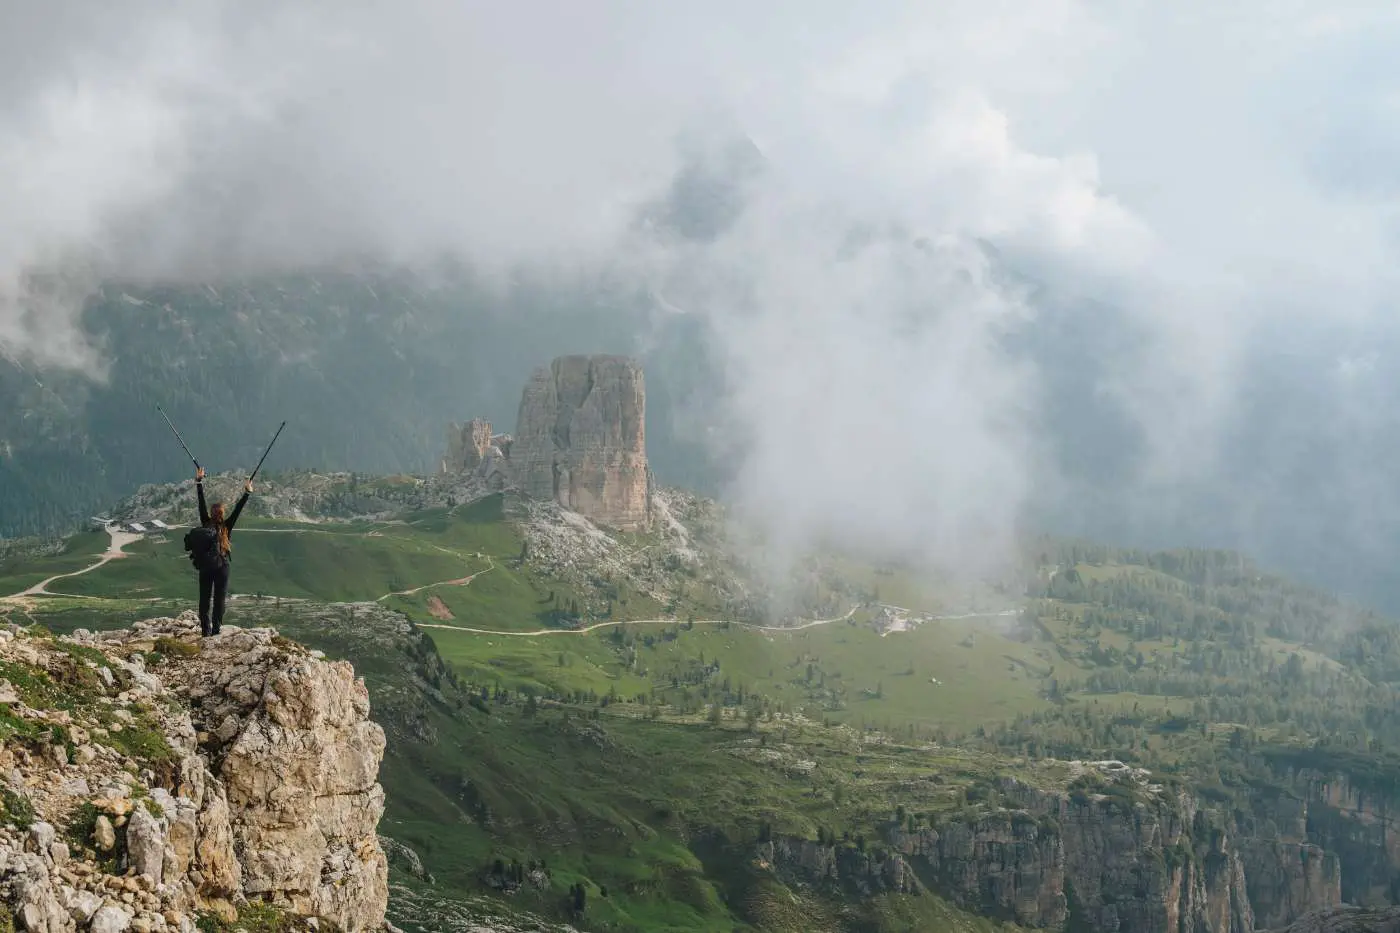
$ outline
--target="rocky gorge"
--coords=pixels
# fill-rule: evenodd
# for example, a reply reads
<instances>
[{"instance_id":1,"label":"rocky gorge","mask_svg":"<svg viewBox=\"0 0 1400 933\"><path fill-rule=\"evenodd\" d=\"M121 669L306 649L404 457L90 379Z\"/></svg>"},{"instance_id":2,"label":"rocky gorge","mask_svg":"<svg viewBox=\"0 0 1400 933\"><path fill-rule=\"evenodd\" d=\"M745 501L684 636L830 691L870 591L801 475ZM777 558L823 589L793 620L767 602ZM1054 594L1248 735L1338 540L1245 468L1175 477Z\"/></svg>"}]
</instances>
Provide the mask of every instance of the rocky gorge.
<instances>
[{"instance_id":1,"label":"rocky gorge","mask_svg":"<svg viewBox=\"0 0 1400 933\"><path fill-rule=\"evenodd\" d=\"M377 776L385 745L383 729L369 719L369 695L349 664L330 661L265 629L228 630L218 639L199 639L197 621L188 613L176 619L150 619L129 629L56 637L15 626L0 631L0 797L5 805L0 840L0 900L15 928L36 931L191 931L247 928L337 930L350 933L385 929L387 862L375 831L385 804Z\"/></svg>"}]
</instances>

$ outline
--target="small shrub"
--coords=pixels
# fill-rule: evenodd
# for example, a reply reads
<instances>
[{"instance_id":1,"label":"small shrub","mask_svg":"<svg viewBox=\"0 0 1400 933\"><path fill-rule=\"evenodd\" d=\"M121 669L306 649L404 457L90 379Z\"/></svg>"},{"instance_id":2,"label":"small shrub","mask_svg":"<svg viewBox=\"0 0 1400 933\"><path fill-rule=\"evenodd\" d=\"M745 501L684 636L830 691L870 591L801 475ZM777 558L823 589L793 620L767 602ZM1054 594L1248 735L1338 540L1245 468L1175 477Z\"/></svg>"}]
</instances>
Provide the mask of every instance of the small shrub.
<instances>
[{"instance_id":1,"label":"small shrub","mask_svg":"<svg viewBox=\"0 0 1400 933\"><path fill-rule=\"evenodd\" d=\"M5 822L13 824L20 829L27 829L33 822L36 814L32 804L27 798L17 793L6 786L0 784L0 808L4 808L1 816ZM0 922L0 932L6 928Z\"/></svg>"},{"instance_id":2,"label":"small shrub","mask_svg":"<svg viewBox=\"0 0 1400 933\"><path fill-rule=\"evenodd\" d=\"M1173 870L1189 865L1193 859L1193 854L1188 844L1183 839L1173 846L1169 846L1162 850L1163 859L1168 868Z\"/></svg>"},{"instance_id":3,"label":"small shrub","mask_svg":"<svg viewBox=\"0 0 1400 933\"><path fill-rule=\"evenodd\" d=\"M115 832L115 847L109 852L98 851L95 840L95 829L98 817L104 815L91 801L85 801L74 810L68 821L67 837L69 842L78 850L92 852L100 868L108 874L119 874L121 864L125 859L125 832Z\"/></svg>"},{"instance_id":4,"label":"small shrub","mask_svg":"<svg viewBox=\"0 0 1400 933\"><path fill-rule=\"evenodd\" d=\"M97 671L72 655L60 659L56 665L51 669L52 675L58 683L80 695L83 699L88 700L95 695L103 692L105 685Z\"/></svg>"}]
</instances>

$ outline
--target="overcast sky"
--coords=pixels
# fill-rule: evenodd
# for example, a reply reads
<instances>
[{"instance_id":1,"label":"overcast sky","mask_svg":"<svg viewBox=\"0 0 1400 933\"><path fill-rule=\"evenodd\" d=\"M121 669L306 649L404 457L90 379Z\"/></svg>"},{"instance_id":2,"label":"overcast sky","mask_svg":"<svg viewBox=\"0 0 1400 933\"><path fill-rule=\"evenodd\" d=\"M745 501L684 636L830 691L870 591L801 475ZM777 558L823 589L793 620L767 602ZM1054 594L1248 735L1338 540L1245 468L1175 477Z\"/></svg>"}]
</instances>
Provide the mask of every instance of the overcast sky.
<instances>
[{"instance_id":1,"label":"overcast sky","mask_svg":"<svg viewBox=\"0 0 1400 933\"><path fill-rule=\"evenodd\" d=\"M667 306L711 321L734 379L732 412L755 436L737 496L795 536L828 531L966 547L973 528L1009 528L1033 481L1040 374L1003 356L997 336L1045 310L990 269L973 243L988 240L1061 294L1107 303L1149 335L1152 351L1108 366L1097 389L1119 400L1159 452L1144 480L1170 484L1210 461L1221 420L1237 406L1239 362L1254 333L1321 321L1382 322L1393 301L1400 138L1400 13L1386 3L1024 2L519 0L515 3L339 0L49 0L0 6L0 349L48 365L85 362L71 293L37 294L25 273L58 265L78 287L104 276L202 277L369 251L407 260L450 249L489 263L617 263L651 282ZM629 230L640 205L659 196L688 155L739 134L754 140L768 165L743 217L710 242L645 243ZM854 478L871 489L868 500L833 519L824 491ZM837 263L855 223L902 231ZM1347 373L1376 359L1336 359ZM798 451L806 483L791 483Z\"/></svg>"}]
</instances>

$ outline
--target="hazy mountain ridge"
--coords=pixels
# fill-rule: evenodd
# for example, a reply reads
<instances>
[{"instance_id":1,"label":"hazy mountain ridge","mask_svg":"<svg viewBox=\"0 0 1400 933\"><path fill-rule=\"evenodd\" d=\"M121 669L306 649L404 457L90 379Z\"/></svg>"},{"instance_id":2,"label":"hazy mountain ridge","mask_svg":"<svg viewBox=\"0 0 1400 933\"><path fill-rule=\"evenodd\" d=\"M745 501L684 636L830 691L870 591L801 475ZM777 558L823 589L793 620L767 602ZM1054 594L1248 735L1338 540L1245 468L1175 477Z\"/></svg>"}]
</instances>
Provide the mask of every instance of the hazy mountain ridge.
<instances>
[{"instance_id":1,"label":"hazy mountain ridge","mask_svg":"<svg viewBox=\"0 0 1400 933\"><path fill-rule=\"evenodd\" d=\"M254 281L172 287L107 286L91 303L83 320L103 363L100 373L42 369L0 357L0 393L19 401L0 414L0 535L64 532L140 483L175 479L193 470L154 408L161 404L209 469L250 468L280 420L290 424L277 449L278 464L381 472L431 472L444 451L446 424L480 414L513 427L519 403L518 386L556 348L633 349L643 319L617 306L558 308L559 296L523 285L500 297L461 274L447 279L392 269L351 272L331 270ZM661 462L688 480L703 479L703 467L677 468L690 446L669 444L667 386L684 388L692 367L660 366L666 372L651 380L652 397L660 400L649 428Z\"/></svg>"}]
</instances>

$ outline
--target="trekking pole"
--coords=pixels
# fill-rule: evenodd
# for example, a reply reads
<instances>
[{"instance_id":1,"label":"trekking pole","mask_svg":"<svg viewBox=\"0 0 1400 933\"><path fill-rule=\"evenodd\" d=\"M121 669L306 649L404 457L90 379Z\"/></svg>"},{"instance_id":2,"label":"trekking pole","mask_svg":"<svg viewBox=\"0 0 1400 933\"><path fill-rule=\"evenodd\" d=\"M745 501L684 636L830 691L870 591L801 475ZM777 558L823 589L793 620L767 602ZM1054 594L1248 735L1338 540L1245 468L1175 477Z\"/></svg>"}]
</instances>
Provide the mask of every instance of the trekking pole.
<instances>
[{"instance_id":1,"label":"trekking pole","mask_svg":"<svg viewBox=\"0 0 1400 933\"><path fill-rule=\"evenodd\" d=\"M259 461L247 482L251 483L256 476L266 458L285 426L287 422L283 421Z\"/></svg>"},{"instance_id":2,"label":"trekking pole","mask_svg":"<svg viewBox=\"0 0 1400 933\"><path fill-rule=\"evenodd\" d=\"M197 460L191 452L176 428L160 406L157 404L157 410L161 414L176 437L180 444L192 461L197 470L201 468Z\"/></svg>"}]
</instances>

